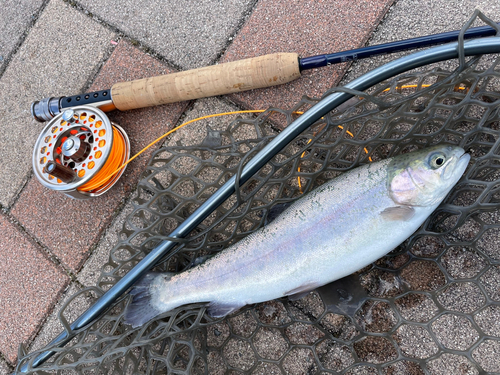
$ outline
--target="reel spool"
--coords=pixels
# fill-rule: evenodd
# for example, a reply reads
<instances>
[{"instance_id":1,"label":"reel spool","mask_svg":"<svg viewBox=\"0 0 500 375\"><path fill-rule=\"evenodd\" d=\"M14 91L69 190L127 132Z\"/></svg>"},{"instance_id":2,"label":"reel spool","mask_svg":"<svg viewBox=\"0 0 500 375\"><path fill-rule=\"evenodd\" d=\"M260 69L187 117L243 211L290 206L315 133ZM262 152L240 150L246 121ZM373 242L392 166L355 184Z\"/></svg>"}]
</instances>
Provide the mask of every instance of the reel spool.
<instances>
[{"instance_id":1,"label":"reel spool","mask_svg":"<svg viewBox=\"0 0 500 375\"><path fill-rule=\"evenodd\" d=\"M60 191L72 198L79 199L86 199L101 195L110 189L118 180L123 173L125 167L115 174L111 175L130 158L130 143L128 137L123 129L115 123L111 123L105 113L99 109L91 106L79 106L68 109L55 117L47 124L38 138L34 148L32 161L34 173L42 185L53 190Z\"/></svg>"}]
</instances>

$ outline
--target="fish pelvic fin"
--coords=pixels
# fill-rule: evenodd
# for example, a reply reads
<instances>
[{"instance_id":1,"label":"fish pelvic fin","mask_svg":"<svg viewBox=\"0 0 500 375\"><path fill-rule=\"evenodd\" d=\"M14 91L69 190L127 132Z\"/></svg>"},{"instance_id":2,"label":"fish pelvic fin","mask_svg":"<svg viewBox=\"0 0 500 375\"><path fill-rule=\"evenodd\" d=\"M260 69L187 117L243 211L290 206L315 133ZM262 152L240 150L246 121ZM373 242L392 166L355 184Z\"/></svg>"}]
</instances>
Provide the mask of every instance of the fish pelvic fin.
<instances>
[{"instance_id":1,"label":"fish pelvic fin","mask_svg":"<svg viewBox=\"0 0 500 375\"><path fill-rule=\"evenodd\" d=\"M160 275L167 279L169 279L174 275L169 273L163 273L151 272L148 273L134 285L129 294L133 296L132 300L126 308L124 316L124 323L130 325L134 328L138 327L146 323L164 311L157 308L152 302L152 285L156 278Z\"/></svg>"}]
</instances>

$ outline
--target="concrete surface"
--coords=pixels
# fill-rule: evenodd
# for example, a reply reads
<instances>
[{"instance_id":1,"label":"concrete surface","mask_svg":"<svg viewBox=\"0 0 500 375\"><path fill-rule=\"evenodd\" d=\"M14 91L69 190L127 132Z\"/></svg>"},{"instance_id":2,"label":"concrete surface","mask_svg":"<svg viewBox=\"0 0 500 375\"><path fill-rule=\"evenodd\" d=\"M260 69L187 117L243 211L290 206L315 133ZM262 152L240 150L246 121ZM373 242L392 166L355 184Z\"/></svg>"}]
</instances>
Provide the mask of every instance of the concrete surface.
<instances>
[{"instance_id":1,"label":"concrete surface","mask_svg":"<svg viewBox=\"0 0 500 375\"><path fill-rule=\"evenodd\" d=\"M36 1L30 0L14 1L16 0L7 0L2 2L2 11L0 14L0 72L2 72L18 46L23 42L24 36L28 33L30 28L38 17L38 14L46 3L46 1L40 0Z\"/></svg>"},{"instance_id":2,"label":"concrete surface","mask_svg":"<svg viewBox=\"0 0 500 375\"><path fill-rule=\"evenodd\" d=\"M361 47L385 13L392 2L384 0L370 1L319 1L314 3L297 0L287 1L263 0L258 3L254 11L223 57L223 61L231 61L242 57L248 58L272 53L293 51L304 57L337 52ZM312 97L319 97L329 88L338 83L348 65L342 64L324 68L304 71L301 78L284 85L234 94L231 98L247 107L264 109L268 107L291 108L305 95ZM331 20L342 20L342 22L331 22Z\"/></svg>"},{"instance_id":3,"label":"concrete surface","mask_svg":"<svg viewBox=\"0 0 500 375\"><path fill-rule=\"evenodd\" d=\"M126 218L132 211L132 204L127 203L124 208L107 228L103 236L81 270L77 275L77 280L84 286L96 286L101 272L102 266L108 262L110 251L118 240L118 236L123 227L123 224Z\"/></svg>"},{"instance_id":4,"label":"concrete surface","mask_svg":"<svg viewBox=\"0 0 500 375\"><path fill-rule=\"evenodd\" d=\"M44 126L30 118L30 105L32 101L69 90L75 92L83 90L112 50L113 46L110 42L116 37L116 33L85 17L65 2L54 0L48 4L17 53L13 58L0 79L0 115L5 133L0 140L0 169L2 173L0 180L0 204L5 207L10 207L31 174L32 148ZM72 31L68 32L70 25Z\"/></svg>"},{"instance_id":5,"label":"concrete surface","mask_svg":"<svg viewBox=\"0 0 500 375\"><path fill-rule=\"evenodd\" d=\"M31 173L32 148L44 125L30 119L29 108L32 100L107 88L116 82L146 77L279 51L296 52L303 56L336 51L445 31L459 29L477 6L496 21L500 21L500 3L488 1L404 0L351 1L335 0L307 2L276 0L165 1L25 0L18 2L4 0L0 5L0 118L4 133L0 140L0 302L0 375L10 374L16 365L18 344L23 344L31 351L42 347L60 331L56 316L63 302L82 287L95 284L126 218L132 210L131 201L138 179L155 147L133 162L118 184L106 195L91 201L75 201L41 186ZM500 372L500 333L497 322L500 316L500 266L490 266L482 255L462 248L443 249L435 243L428 247L420 246L419 260L398 259L402 280L396 279L391 272L376 270L367 274L363 282L371 298L393 298L410 286L412 292L394 300L394 306L371 301L362 307L356 321L375 335L356 341L352 347L322 340L323 334L309 322L326 313L315 293L296 303L294 312L287 312L279 302L262 303L253 315L244 313L210 328L208 340L215 349L228 340L221 359L214 350L208 353L210 373L225 373L227 364L243 371L252 367L258 357L273 361L284 357L283 368L291 374L314 373L318 368L313 356L318 355L322 366L331 371L340 371L350 367L356 357L376 365L395 357L397 350L416 360L430 358L438 351L438 343L459 354L444 354L428 362L428 372L434 374L477 374L477 370L462 352L472 347L472 358L487 372ZM222 97L112 114L111 119L124 127L131 139L133 153L176 125L201 115L244 108L290 107L304 95L320 96L325 90L340 81L346 82L392 59L392 55L310 71L295 82L284 86ZM207 121L184 128L167 139L165 145L197 143L205 137L208 125L213 129L223 128L233 119L229 117ZM338 333L344 341L356 336L356 327L341 315L328 313L320 321L325 330ZM423 374L417 362L402 361L384 367L383 374ZM498 229L492 229L479 245L488 256L498 260ZM417 324L403 324L393 332L391 341L376 335L394 329L395 315ZM274 363L263 363L254 370L254 374L281 373ZM87 306L85 296L69 310L73 319ZM296 347L287 353L288 342L297 345L316 343L316 354L306 348ZM359 366L348 373L378 373L374 366ZM282 328L291 319L289 314L300 315L301 323ZM424 258L441 254L439 266ZM483 332L492 337L478 343L478 335ZM256 321L265 322L269 326L257 330ZM455 281L445 287L444 274ZM449 309L450 313L437 316L442 307ZM379 262L388 263L396 261L388 256ZM473 323L463 316L474 313ZM233 332L242 339L229 338L229 332ZM497 303L483 308L485 301Z\"/></svg>"},{"instance_id":6,"label":"concrete surface","mask_svg":"<svg viewBox=\"0 0 500 375\"><path fill-rule=\"evenodd\" d=\"M10 362L14 362L17 355L18 343L29 341L52 309L53 304L69 281L69 277L48 258L47 254L39 250L38 246L3 215L0 215L0 229L3 235L3 240L0 246L1 259L0 266L0 304L2 308L0 312L0 347L2 347L2 353Z\"/></svg>"},{"instance_id":7,"label":"concrete surface","mask_svg":"<svg viewBox=\"0 0 500 375\"><path fill-rule=\"evenodd\" d=\"M407 0L396 2L387 13L386 18L380 23L366 45L374 45L449 31L459 30L471 16L475 9L479 9L488 17L497 22L500 12L500 2L484 0L456 1L434 0ZM382 65L398 57L409 54L406 51L394 54L377 56L372 58L358 61L352 64L342 82L346 83L377 67Z\"/></svg>"},{"instance_id":8,"label":"concrete surface","mask_svg":"<svg viewBox=\"0 0 500 375\"><path fill-rule=\"evenodd\" d=\"M0 359L0 373L5 374L9 373L9 369L7 363L2 359Z\"/></svg>"},{"instance_id":9,"label":"concrete surface","mask_svg":"<svg viewBox=\"0 0 500 375\"><path fill-rule=\"evenodd\" d=\"M84 0L79 2L82 8L90 14L103 20L129 37L138 41L172 63L185 69L205 66L214 63L222 50L227 46L255 4L255 0L215 1L205 0L185 0L172 2L168 1L155 0L145 3L127 0L113 1Z\"/></svg>"}]
</instances>

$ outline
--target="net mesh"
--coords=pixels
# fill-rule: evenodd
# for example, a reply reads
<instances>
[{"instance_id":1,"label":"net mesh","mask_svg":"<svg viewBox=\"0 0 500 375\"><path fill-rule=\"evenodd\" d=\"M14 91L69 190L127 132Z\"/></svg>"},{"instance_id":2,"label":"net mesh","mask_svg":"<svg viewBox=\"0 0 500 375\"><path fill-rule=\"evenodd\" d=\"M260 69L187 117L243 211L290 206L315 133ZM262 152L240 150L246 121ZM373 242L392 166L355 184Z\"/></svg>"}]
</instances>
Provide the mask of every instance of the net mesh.
<instances>
[{"instance_id":1,"label":"net mesh","mask_svg":"<svg viewBox=\"0 0 500 375\"><path fill-rule=\"evenodd\" d=\"M124 295L110 311L89 328L77 333L75 338L38 369L37 373L184 374L311 374L330 373L353 374L480 374L500 371L500 212L500 62L490 58L474 57L452 72L436 67L407 73L373 87L327 115L294 140L209 217L156 267L157 271L178 272L190 267L198 259L218 252L271 221L285 205L328 180L356 166L439 143L461 145L473 158L464 176L444 202L408 240L380 260L350 276L323 287L296 301L281 299L246 307L224 319L212 320L201 305L185 306L166 313L137 329L123 324L123 311L130 298ZM291 110L271 109L256 118L235 120L225 131L211 131L203 143L197 146L162 148L155 152L132 199L132 211L126 218L118 242L103 267L97 286L79 291L63 306L59 314L60 323L70 330L64 316L66 308L84 298L91 301L106 291L232 176L239 173L246 162L276 136L279 126L288 123L320 100L305 97ZM27 354L21 347L19 364L29 363L41 350Z\"/></svg>"}]
</instances>

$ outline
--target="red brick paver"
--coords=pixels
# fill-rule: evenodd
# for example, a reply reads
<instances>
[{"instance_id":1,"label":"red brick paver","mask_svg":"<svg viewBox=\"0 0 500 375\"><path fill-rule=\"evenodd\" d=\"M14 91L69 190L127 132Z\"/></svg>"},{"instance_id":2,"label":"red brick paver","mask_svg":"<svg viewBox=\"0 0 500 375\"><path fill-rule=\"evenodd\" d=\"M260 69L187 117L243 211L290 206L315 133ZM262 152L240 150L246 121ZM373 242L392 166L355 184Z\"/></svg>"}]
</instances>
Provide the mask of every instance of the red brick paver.
<instances>
[{"instance_id":1,"label":"red brick paver","mask_svg":"<svg viewBox=\"0 0 500 375\"><path fill-rule=\"evenodd\" d=\"M4 215L0 214L0 231L2 235L0 239L0 351L13 365L17 359L19 343L25 343L32 338L57 300L58 296L70 280L64 271L47 258L42 249L30 241L26 235L21 233Z\"/></svg>"},{"instance_id":2,"label":"red brick paver","mask_svg":"<svg viewBox=\"0 0 500 375\"><path fill-rule=\"evenodd\" d=\"M362 47L394 0L370 0L360 1L338 0L329 1L279 0L261 0L258 5L224 56L222 61L230 61L279 52L296 52L302 57L331 53ZM302 95L317 97L322 95L327 89L337 84L345 72L347 63L319 69L304 71L301 78L285 85L235 94L233 98L247 107L263 109L273 106L284 108L290 108L301 99Z\"/></svg>"},{"instance_id":3,"label":"red brick paver","mask_svg":"<svg viewBox=\"0 0 500 375\"><path fill-rule=\"evenodd\" d=\"M115 212L122 202L135 186L153 150L148 150L128 166L126 172L112 189L101 197L84 201L74 200L54 191L44 188L34 177L27 185L13 208L12 213L29 232L38 239L67 267L75 272L79 270L104 230L110 223ZM125 129L130 139L132 154L137 152L149 143L170 129L176 122L185 108L185 103L180 103L121 113L117 112L109 114L111 119ZM136 79L171 72L166 66L122 40L99 74L90 90L96 90L108 88L118 81Z\"/></svg>"}]
</instances>

